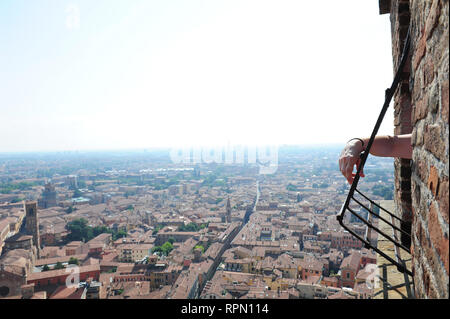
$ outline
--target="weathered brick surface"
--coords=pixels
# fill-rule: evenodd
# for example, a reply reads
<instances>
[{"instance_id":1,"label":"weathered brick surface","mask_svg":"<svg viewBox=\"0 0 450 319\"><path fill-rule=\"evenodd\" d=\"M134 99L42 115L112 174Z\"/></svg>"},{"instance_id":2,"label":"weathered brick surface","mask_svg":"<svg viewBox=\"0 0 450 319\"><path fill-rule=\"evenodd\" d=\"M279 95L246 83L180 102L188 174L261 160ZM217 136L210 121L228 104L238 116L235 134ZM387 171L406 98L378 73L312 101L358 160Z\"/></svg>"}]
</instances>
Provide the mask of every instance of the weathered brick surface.
<instances>
[{"instance_id":1,"label":"weathered brick surface","mask_svg":"<svg viewBox=\"0 0 450 319\"><path fill-rule=\"evenodd\" d=\"M442 120L447 123L449 122L449 83L448 79L442 84L441 89L441 112Z\"/></svg>"},{"instance_id":2,"label":"weathered brick surface","mask_svg":"<svg viewBox=\"0 0 450 319\"><path fill-rule=\"evenodd\" d=\"M441 215L447 225L449 222L449 180L448 176L443 176L439 184L438 201L439 206Z\"/></svg>"},{"instance_id":3,"label":"weathered brick surface","mask_svg":"<svg viewBox=\"0 0 450 319\"><path fill-rule=\"evenodd\" d=\"M443 140L441 124L431 124L426 127L426 131L424 135L424 143L425 149L432 153L436 157L441 160L443 160L449 155L446 151L446 146Z\"/></svg>"},{"instance_id":4,"label":"weathered brick surface","mask_svg":"<svg viewBox=\"0 0 450 319\"><path fill-rule=\"evenodd\" d=\"M428 187L431 191L433 195L434 197L435 195L436 197L439 186L439 178L437 170L434 166L430 166L430 171L428 179Z\"/></svg>"},{"instance_id":5,"label":"weathered brick surface","mask_svg":"<svg viewBox=\"0 0 450 319\"><path fill-rule=\"evenodd\" d=\"M438 254L440 256L446 271L448 274L449 268L449 251L448 247L449 245L448 234L444 233L442 229L441 222L439 219L439 214L435 204L431 203L429 211L428 226L429 235L430 233L431 242Z\"/></svg>"},{"instance_id":6,"label":"weathered brick surface","mask_svg":"<svg viewBox=\"0 0 450 319\"><path fill-rule=\"evenodd\" d=\"M449 229L448 218L448 121L448 2L439 0L428 1L410 0L411 19L413 26L413 56L411 70L411 77L414 83L411 93L411 101L413 108L411 120L414 127L412 176L413 202L414 215L413 220L413 244L415 254L414 259L416 295L420 298L449 298L449 252L448 233Z\"/></svg>"},{"instance_id":7,"label":"weathered brick surface","mask_svg":"<svg viewBox=\"0 0 450 319\"><path fill-rule=\"evenodd\" d=\"M404 220L401 224L402 229L410 232L412 223L413 212L412 211L411 186L411 161L403 159L395 159L394 164L395 169L394 198L396 205L395 213ZM411 64L409 55L405 68L402 71L402 79L394 97L394 134L398 135L412 133L413 129L411 119L413 107L411 101L410 83L409 83ZM391 15L392 43L393 61L394 67L396 70L407 33L410 20L409 1L391 1ZM402 245L409 247L411 243L409 236L401 236Z\"/></svg>"},{"instance_id":8,"label":"weathered brick surface","mask_svg":"<svg viewBox=\"0 0 450 319\"><path fill-rule=\"evenodd\" d=\"M406 76L394 98L394 134L412 133L413 158L410 167L407 161L395 159L395 175L396 183L395 198L398 214L404 215L410 203L412 208L412 247L415 290L417 298L449 298L449 192L448 188L449 121L448 111L449 89L448 81L449 41L449 1L439 0L412 0L408 1L392 0L390 15L392 35L392 47L394 66L396 70L405 34L405 22L410 21L412 25L411 34L412 39L411 54ZM405 115L409 113L410 124L405 120Z\"/></svg>"}]
</instances>

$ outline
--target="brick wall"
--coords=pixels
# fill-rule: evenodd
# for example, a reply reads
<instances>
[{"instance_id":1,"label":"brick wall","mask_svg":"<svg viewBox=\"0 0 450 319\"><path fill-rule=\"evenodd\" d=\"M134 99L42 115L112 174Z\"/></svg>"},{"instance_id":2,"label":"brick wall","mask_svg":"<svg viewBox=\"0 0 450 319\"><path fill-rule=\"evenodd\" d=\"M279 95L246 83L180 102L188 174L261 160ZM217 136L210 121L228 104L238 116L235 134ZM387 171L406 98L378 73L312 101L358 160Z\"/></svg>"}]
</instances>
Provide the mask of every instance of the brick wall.
<instances>
[{"instance_id":1,"label":"brick wall","mask_svg":"<svg viewBox=\"0 0 450 319\"><path fill-rule=\"evenodd\" d=\"M394 103L395 125L394 134L412 133L413 157L412 161L400 159L395 160L396 180L395 198L398 213L407 218L408 210L412 211L412 245L414 281L416 298L449 298L449 249L448 234L449 230L448 185L449 120L448 115L448 83L449 35L448 30L449 2L442 0L394 0L388 1L380 0L380 13L390 12L394 62L398 61L401 50L401 41L406 36L405 25L410 19L412 26L412 43L410 59L407 64L405 76L396 94Z\"/></svg>"},{"instance_id":2,"label":"brick wall","mask_svg":"<svg viewBox=\"0 0 450 319\"><path fill-rule=\"evenodd\" d=\"M413 52L411 64L411 94L413 135L412 140L413 147L412 174L411 178L413 211L412 242L415 289L418 297L441 298L449 298L449 247L448 234L449 230L448 185L449 165L448 167L449 137L448 100L449 44L448 22L449 16L449 2L441 0L426 1L420 0L411 0L410 5L413 36Z\"/></svg>"},{"instance_id":3,"label":"brick wall","mask_svg":"<svg viewBox=\"0 0 450 319\"><path fill-rule=\"evenodd\" d=\"M411 160L396 158L394 161L394 198L396 210L395 213L402 219L401 228L409 233L411 231L412 217L411 178ZM411 116L411 94L409 86L410 70L408 66L410 63L410 55L403 71L402 77L393 99L394 111L394 134L398 135L412 133ZM390 14L394 73L398 67L399 58L402 52L407 34L410 18L409 0L401 0L397 1L392 1L390 5ZM401 240L406 247L410 247L411 243L411 238L402 234Z\"/></svg>"}]
</instances>

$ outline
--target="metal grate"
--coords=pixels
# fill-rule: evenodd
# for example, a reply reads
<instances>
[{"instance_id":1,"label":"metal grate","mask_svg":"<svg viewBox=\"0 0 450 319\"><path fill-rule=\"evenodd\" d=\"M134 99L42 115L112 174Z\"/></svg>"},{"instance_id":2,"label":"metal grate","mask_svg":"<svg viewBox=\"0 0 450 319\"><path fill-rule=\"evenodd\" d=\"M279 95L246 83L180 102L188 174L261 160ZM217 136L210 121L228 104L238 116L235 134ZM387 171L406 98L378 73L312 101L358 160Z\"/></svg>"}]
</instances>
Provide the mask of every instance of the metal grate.
<instances>
[{"instance_id":1,"label":"metal grate","mask_svg":"<svg viewBox=\"0 0 450 319\"><path fill-rule=\"evenodd\" d=\"M337 217L339 224L352 235L364 243L364 246L375 251L395 265L399 271L412 276L412 272L408 270L405 263L400 256L400 250L403 250L410 254L410 249L402 244L398 234L403 234L406 238L411 238L411 234L397 226L397 222L401 222L401 219L381 206L357 189L358 184L360 177L360 172L363 168L368 157L371 147L391 101L400 81L405 64L408 56L410 45L410 27L408 31L399 65L390 88L385 91L385 101L370 138L365 150L360 155L360 164L346 199ZM372 230L393 243L395 248L395 260L379 249L376 246L371 240ZM364 236L358 234L350 227L345 224L345 215L347 211L351 214L351 218L366 224L366 231ZM388 234L382 231L378 226L378 222L383 222L388 224L392 229L392 234ZM382 210L389 215L389 220L380 216L375 210Z\"/></svg>"}]
</instances>

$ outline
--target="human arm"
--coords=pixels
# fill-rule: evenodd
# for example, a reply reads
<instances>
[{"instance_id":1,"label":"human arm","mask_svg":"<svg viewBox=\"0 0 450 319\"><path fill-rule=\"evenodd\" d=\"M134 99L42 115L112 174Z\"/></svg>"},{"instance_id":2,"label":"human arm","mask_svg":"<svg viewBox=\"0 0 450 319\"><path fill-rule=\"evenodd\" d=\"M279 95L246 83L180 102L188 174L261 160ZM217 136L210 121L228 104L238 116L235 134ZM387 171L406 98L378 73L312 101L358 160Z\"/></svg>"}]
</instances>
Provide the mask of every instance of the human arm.
<instances>
[{"instance_id":1,"label":"human arm","mask_svg":"<svg viewBox=\"0 0 450 319\"><path fill-rule=\"evenodd\" d=\"M371 155L383 157L395 157L411 159L412 157L411 134L404 134L406 135L383 136L376 136L370 150ZM369 141L369 138L363 138L361 139L353 139L348 142L342 151L339 160L339 164L340 170L349 183L351 185L356 174L352 172L354 168L360 166L360 159L359 154L364 151ZM360 176L365 177L363 171L361 171Z\"/></svg>"}]
</instances>

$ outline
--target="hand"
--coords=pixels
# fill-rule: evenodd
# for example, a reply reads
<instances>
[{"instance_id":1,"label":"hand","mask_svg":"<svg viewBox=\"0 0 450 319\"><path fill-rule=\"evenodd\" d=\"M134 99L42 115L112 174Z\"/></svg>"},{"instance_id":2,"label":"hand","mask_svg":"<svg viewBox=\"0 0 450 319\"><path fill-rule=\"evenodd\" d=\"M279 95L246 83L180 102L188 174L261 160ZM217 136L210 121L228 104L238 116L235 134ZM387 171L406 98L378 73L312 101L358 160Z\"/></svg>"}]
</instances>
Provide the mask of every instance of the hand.
<instances>
[{"instance_id":1,"label":"hand","mask_svg":"<svg viewBox=\"0 0 450 319\"><path fill-rule=\"evenodd\" d=\"M360 153L364 150L361 141L357 140L350 140L347 144L342 151L339 160L339 164L340 170L350 185L352 184L354 179L356 175L353 171L354 167L358 168L360 164ZM359 176L365 177L362 169Z\"/></svg>"}]
</instances>

